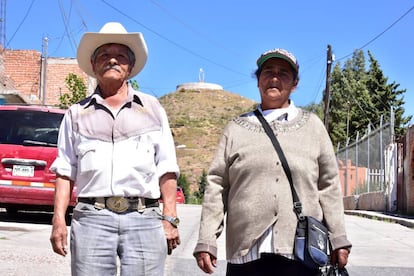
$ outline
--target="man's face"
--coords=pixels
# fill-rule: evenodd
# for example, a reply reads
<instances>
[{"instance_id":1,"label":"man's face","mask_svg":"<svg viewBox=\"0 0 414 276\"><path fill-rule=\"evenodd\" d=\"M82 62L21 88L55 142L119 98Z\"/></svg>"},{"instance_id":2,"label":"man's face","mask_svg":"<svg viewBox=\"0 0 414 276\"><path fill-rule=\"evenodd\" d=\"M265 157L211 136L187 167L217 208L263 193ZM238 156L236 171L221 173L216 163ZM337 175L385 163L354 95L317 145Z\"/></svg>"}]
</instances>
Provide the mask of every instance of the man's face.
<instances>
[{"instance_id":1,"label":"man's face","mask_svg":"<svg viewBox=\"0 0 414 276\"><path fill-rule=\"evenodd\" d=\"M262 66L262 70L259 77L258 81L258 85L260 93L261 99L261 105L264 110L269 109L274 109L281 108L289 106L289 97L291 92L295 89L297 84L297 80L295 79L293 70L287 61L277 58L271 58L265 62Z\"/></svg>"},{"instance_id":2,"label":"man's face","mask_svg":"<svg viewBox=\"0 0 414 276\"><path fill-rule=\"evenodd\" d=\"M92 66L95 73L96 77L99 82L111 79L114 80L127 80L133 66L128 53L128 47L124 45L118 44L105 44L97 49L94 56L92 60Z\"/></svg>"}]
</instances>

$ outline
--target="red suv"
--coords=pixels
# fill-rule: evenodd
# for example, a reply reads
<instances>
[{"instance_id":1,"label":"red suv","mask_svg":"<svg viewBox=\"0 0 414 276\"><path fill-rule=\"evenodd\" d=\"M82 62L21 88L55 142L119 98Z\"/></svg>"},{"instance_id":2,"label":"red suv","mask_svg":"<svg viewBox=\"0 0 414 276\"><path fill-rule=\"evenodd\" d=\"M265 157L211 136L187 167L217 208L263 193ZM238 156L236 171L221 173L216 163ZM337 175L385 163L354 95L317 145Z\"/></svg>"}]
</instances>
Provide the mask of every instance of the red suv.
<instances>
[{"instance_id":1,"label":"red suv","mask_svg":"<svg viewBox=\"0 0 414 276\"><path fill-rule=\"evenodd\" d=\"M185 195L183 191L182 187L178 186L177 188L176 197L176 203L183 204L185 203ZM163 201L161 197L159 200L160 203L163 203Z\"/></svg>"},{"instance_id":2,"label":"red suv","mask_svg":"<svg viewBox=\"0 0 414 276\"><path fill-rule=\"evenodd\" d=\"M64 115L65 110L40 106L0 105L0 207L6 208L8 213L15 213L19 210L39 210L52 211L54 202L54 190L56 178L54 173L50 171L50 167L57 155L57 143L59 127ZM73 207L76 203L75 190L69 206Z\"/></svg>"},{"instance_id":3,"label":"red suv","mask_svg":"<svg viewBox=\"0 0 414 276\"><path fill-rule=\"evenodd\" d=\"M181 187L177 187L176 200L177 204L178 203L184 204L185 202L185 196L182 188Z\"/></svg>"}]
</instances>

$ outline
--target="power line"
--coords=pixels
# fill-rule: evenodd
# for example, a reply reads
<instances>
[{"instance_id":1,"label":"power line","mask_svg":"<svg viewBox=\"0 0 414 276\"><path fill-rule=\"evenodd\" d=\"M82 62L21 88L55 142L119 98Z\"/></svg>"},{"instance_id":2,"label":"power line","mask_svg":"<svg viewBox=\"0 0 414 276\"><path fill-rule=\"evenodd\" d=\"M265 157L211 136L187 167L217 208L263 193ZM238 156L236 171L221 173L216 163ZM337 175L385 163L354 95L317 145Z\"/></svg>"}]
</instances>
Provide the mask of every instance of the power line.
<instances>
[{"instance_id":1,"label":"power line","mask_svg":"<svg viewBox=\"0 0 414 276\"><path fill-rule=\"evenodd\" d=\"M49 37L49 40L59 40L56 47L55 48L53 52L51 52L51 56L52 55L57 52L62 45L63 41L67 36L66 33L66 29L63 34L61 36L53 37ZM85 27L84 24L82 24L72 29L72 33L79 34L83 31ZM73 46L72 49L73 51Z\"/></svg>"},{"instance_id":2,"label":"power line","mask_svg":"<svg viewBox=\"0 0 414 276\"><path fill-rule=\"evenodd\" d=\"M84 27L87 31L88 29L87 25L81 13L76 4L77 4L75 0L71 0L71 2L78 14L81 20L83 28Z\"/></svg>"},{"instance_id":3,"label":"power line","mask_svg":"<svg viewBox=\"0 0 414 276\"><path fill-rule=\"evenodd\" d=\"M414 6L413 6L401 16L383 31L372 39L356 50L361 50L376 40L398 23L400 21L414 9ZM348 94L351 96L353 101L366 116L367 117L370 124L372 125L372 123L369 118L369 117L366 112L366 111L361 105L359 101L357 101L352 93ZM343 60L344 59L352 55L354 53L351 53L347 55L336 60L337 61ZM366 108L369 109L374 110L367 106L366 104ZM379 101L380 99L382 103L386 106L381 99L378 98ZM375 94L377 97L379 96ZM326 69L329 70L331 69ZM327 80L328 82L328 77Z\"/></svg>"},{"instance_id":4,"label":"power line","mask_svg":"<svg viewBox=\"0 0 414 276\"><path fill-rule=\"evenodd\" d=\"M30 12L35 1L36 0L32 0L32 1L24 17L18 26L16 30L13 34L12 36L6 45L5 45L4 49L8 48L8 47L10 43L13 39L15 35L16 35L20 28L23 24L24 22L27 18Z\"/></svg>"},{"instance_id":5,"label":"power line","mask_svg":"<svg viewBox=\"0 0 414 276\"><path fill-rule=\"evenodd\" d=\"M203 38L215 46L232 54L241 57L242 55L226 47L202 33L173 14L165 8L158 3L156 2L158 1L151 0L151 4L152 3L158 8L171 17L176 21L194 33Z\"/></svg>"},{"instance_id":6,"label":"power line","mask_svg":"<svg viewBox=\"0 0 414 276\"><path fill-rule=\"evenodd\" d=\"M325 68L321 68L321 71L319 81L319 85L317 89L317 94L316 92L314 98L313 103L315 103L318 96L319 96L319 91L320 93L321 89L325 76Z\"/></svg>"},{"instance_id":7,"label":"power line","mask_svg":"<svg viewBox=\"0 0 414 276\"><path fill-rule=\"evenodd\" d=\"M110 4L106 1L102 0L102 2L116 11L127 18L141 26L147 30L165 40L180 49L190 54L208 62L224 69L240 75L246 76L248 74L242 73L224 65L220 64L193 51L177 43L155 31L146 26L132 17Z\"/></svg>"},{"instance_id":8,"label":"power line","mask_svg":"<svg viewBox=\"0 0 414 276\"><path fill-rule=\"evenodd\" d=\"M68 22L68 18L65 11L63 6L61 0L58 0L62 18L64 23L65 29L65 31L68 36L72 50L75 54L76 52L76 46L77 46L75 41L70 30ZM71 3L71 8L72 6L72 1ZM70 11L69 16L71 13ZM71 12L71 9L70 10Z\"/></svg>"},{"instance_id":9,"label":"power line","mask_svg":"<svg viewBox=\"0 0 414 276\"><path fill-rule=\"evenodd\" d=\"M2 47L5 47L6 41L6 0L1 0L0 13L1 18L0 19L0 43Z\"/></svg>"},{"instance_id":10,"label":"power line","mask_svg":"<svg viewBox=\"0 0 414 276\"><path fill-rule=\"evenodd\" d=\"M414 9L414 6L412 6L412 7L395 21L388 27L383 31L372 39L356 50L361 50L376 40L389 30L394 26L400 21ZM348 57L352 55L354 53L351 53L347 55L336 60L339 61Z\"/></svg>"}]
</instances>

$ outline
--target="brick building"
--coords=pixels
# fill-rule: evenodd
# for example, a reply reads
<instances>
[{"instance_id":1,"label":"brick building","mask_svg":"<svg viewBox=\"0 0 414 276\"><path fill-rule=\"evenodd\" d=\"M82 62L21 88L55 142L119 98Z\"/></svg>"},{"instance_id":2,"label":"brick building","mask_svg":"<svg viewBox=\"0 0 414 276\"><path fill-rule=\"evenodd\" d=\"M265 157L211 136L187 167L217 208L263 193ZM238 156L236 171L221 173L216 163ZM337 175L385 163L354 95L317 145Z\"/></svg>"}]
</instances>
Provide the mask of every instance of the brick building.
<instances>
[{"instance_id":1,"label":"brick building","mask_svg":"<svg viewBox=\"0 0 414 276\"><path fill-rule=\"evenodd\" d=\"M48 57L46 63L41 53L35 50L18 50L0 49L0 79L1 83L0 94L4 95L19 95L27 104L35 104L58 105L60 95L70 92L66 86L65 79L71 72L84 79L86 85L90 88L94 87L94 80L89 78L79 67L75 58L58 58Z\"/></svg>"}]
</instances>

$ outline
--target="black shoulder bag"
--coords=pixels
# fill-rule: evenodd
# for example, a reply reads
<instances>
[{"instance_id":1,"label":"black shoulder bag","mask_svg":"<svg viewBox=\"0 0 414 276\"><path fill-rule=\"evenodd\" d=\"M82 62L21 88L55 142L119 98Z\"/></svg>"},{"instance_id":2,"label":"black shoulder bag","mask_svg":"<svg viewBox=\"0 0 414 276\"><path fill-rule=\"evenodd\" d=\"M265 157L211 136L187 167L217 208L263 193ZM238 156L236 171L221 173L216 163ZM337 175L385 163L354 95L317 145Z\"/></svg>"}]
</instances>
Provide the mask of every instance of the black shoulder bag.
<instances>
[{"instance_id":1,"label":"black shoulder bag","mask_svg":"<svg viewBox=\"0 0 414 276\"><path fill-rule=\"evenodd\" d=\"M328 251L329 241L327 228L318 220L310 216L304 216L302 213L302 206L294 187L290 170L287 161L278 141L271 128L259 110L255 109L254 113L261 123L266 133L269 137L281 161L282 166L290 184L292 194L294 210L298 219L297 227L295 236L294 253L295 259L301 262L308 267L312 269L317 269L326 266L328 263L328 258L329 254Z\"/></svg>"}]
</instances>

